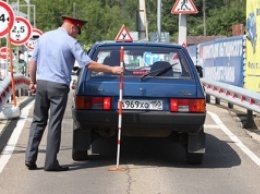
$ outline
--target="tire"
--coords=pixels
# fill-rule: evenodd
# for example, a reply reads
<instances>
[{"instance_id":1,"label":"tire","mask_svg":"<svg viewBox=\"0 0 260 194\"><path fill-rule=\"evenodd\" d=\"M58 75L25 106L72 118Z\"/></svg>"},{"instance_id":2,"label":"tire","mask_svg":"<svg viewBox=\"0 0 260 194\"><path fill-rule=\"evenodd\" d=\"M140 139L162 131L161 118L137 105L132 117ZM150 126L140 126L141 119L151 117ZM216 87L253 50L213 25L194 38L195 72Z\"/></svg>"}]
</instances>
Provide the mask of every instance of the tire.
<instances>
[{"instance_id":1,"label":"tire","mask_svg":"<svg viewBox=\"0 0 260 194\"><path fill-rule=\"evenodd\" d=\"M203 160L204 154L200 153L190 153L186 152L186 159L188 164L197 165L198 165L202 164Z\"/></svg>"},{"instance_id":2,"label":"tire","mask_svg":"<svg viewBox=\"0 0 260 194\"><path fill-rule=\"evenodd\" d=\"M186 151L185 149L186 155L186 159L188 164L191 164L198 165L202 164L206 148L205 147L206 136L204 132L204 127L202 127L202 129L196 134L188 134L187 137Z\"/></svg>"},{"instance_id":3,"label":"tire","mask_svg":"<svg viewBox=\"0 0 260 194\"><path fill-rule=\"evenodd\" d=\"M90 160L97 159L99 156L99 154L88 154L88 152L91 153L92 151L91 147L90 149L84 150L79 150L73 149L72 152L72 159L75 161L81 161Z\"/></svg>"},{"instance_id":4,"label":"tire","mask_svg":"<svg viewBox=\"0 0 260 194\"><path fill-rule=\"evenodd\" d=\"M89 159L88 158L87 150L77 150L73 149L72 154L72 159L75 161L81 161Z\"/></svg>"},{"instance_id":5,"label":"tire","mask_svg":"<svg viewBox=\"0 0 260 194\"><path fill-rule=\"evenodd\" d=\"M76 161L80 161L89 159L91 156L88 155L89 152L90 154L92 150L91 147L91 132L85 131L81 129L76 127L75 122L73 125L73 138L72 155L72 159Z\"/></svg>"}]
</instances>

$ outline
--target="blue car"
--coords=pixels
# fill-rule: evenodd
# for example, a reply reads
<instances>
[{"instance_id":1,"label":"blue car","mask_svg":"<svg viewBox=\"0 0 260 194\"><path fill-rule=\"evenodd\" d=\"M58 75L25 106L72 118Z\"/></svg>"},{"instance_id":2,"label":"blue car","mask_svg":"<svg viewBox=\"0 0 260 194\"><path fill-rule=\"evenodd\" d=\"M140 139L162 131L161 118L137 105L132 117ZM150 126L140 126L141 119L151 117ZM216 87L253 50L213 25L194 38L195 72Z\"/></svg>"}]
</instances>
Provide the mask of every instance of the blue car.
<instances>
[{"instance_id":1,"label":"blue car","mask_svg":"<svg viewBox=\"0 0 260 194\"><path fill-rule=\"evenodd\" d=\"M122 122L122 128L121 132L122 136L139 137L167 137L172 136L177 138L185 146L187 162L191 164L202 164L205 151L205 137L204 126L206 115L206 104L203 86L201 84L199 75L186 49L179 45L162 43L142 42L100 42L95 44L89 52L89 56L94 60L109 65L120 65L120 49L124 48L124 54L123 63L125 70L123 77L122 100ZM101 137L117 137L119 118L120 75L96 72L85 69L82 69L75 87L73 102L72 113L74 122L73 127L73 141L72 158L75 160L85 160L94 156L91 153L92 143L97 139Z\"/></svg>"}]
</instances>

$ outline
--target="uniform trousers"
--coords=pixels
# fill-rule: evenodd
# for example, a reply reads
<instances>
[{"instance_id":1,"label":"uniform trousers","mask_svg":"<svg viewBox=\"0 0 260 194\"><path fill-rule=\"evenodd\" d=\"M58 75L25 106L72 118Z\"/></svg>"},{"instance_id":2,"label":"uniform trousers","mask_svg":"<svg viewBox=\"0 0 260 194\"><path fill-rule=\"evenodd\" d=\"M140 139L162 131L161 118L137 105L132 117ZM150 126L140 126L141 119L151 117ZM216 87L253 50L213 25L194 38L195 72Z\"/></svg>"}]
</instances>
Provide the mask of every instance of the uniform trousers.
<instances>
[{"instance_id":1,"label":"uniform trousers","mask_svg":"<svg viewBox=\"0 0 260 194\"><path fill-rule=\"evenodd\" d=\"M51 169L56 168L60 165L57 159L57 154L59 153L61 138L61 127L64 114L66 107L68 97L69 89L69 85L47 81L41 80L37 80L37 86L35 100L33 120L31 126L25 156L25 161L36 163L37 158L38 154L39 145L43 136L45 129L48 123L48 131L47 138L46 155L45 160L44 169Z\"/></svg>"}]
</instances>

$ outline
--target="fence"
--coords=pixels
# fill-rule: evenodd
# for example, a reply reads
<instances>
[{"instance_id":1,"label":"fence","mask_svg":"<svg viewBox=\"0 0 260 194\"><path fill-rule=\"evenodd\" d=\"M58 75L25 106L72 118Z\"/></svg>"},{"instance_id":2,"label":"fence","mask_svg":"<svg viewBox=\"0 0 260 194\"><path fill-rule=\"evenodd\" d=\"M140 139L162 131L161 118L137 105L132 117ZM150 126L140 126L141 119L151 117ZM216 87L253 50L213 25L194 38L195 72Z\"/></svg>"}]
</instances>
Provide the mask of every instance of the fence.
<instances>
[{"instance_id":1,"label":"fence","mask_svg":"<svg viewBox=\"0 0 260 194\"><path fill-rule=\"evenodd\" d=\"M10 75L9 75L5 77L5 79L0 82L0 111L2 114L4 107L11 97L13 93L12 88L12 79ZM14 74L14 82L16 91L19 91L19 89L28 89L30 81L29 78L21 74ZM16 107L14 107L8 110L9 111L4 112L4 118L12 118L14 115L16 118L19 113L15 113L18 111ZM2 116L3 115L0 115L0 119Z\"/></svg>"},{"instance_id":2,"label":"fence","mask_svg":"<svg viewBox=\"0 0 260 194\"><path fill-rule=\"evenodd\" d=\"M247 118L245 123L243 123L244 127L245 128L251 128L253 125L253 111L259 113L260 113L260 94L256 92L252 91L236 86L231 85L224 83L219 82L210 80L203 78L201 81L205 89L206 97L206 101L210 103L210 96L212 96L216 97L216 103L219 104L220 100L224 100L228 102L228 107L232 109L234 104L244 108L247 110Z\"/></svg>"}]
</instances>

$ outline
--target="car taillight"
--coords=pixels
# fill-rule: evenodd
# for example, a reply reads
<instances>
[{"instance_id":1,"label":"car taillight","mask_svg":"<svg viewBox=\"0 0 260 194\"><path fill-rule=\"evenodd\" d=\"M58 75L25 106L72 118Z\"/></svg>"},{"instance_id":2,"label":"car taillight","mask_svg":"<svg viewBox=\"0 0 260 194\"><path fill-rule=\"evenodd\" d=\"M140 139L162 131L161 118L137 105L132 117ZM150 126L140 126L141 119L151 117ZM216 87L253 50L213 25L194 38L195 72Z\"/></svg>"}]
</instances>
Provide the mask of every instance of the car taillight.
<instances>
[{"instance_id":1,"label":"car taillight","mask_svg":"<svg viewBox=\"0 0 260 194\"><path fill-rule=\"evenodd\" d=\"M74 100L75 102L75 109L89 109L106 110L110 110L111 108L111 97L89 97L79 96L75 96Z\"/></svg>"},{"instance_id":2,"label":"car taillight","mask_svg":"<svg viewBox=\"0 0 260 194\"><path fill-rule=\"evenodd\" d=\"M205 112L206 110L206 104L205 99L171 99L170 102L170 111L173 112Z\"/></svg>"}]
</instances>

